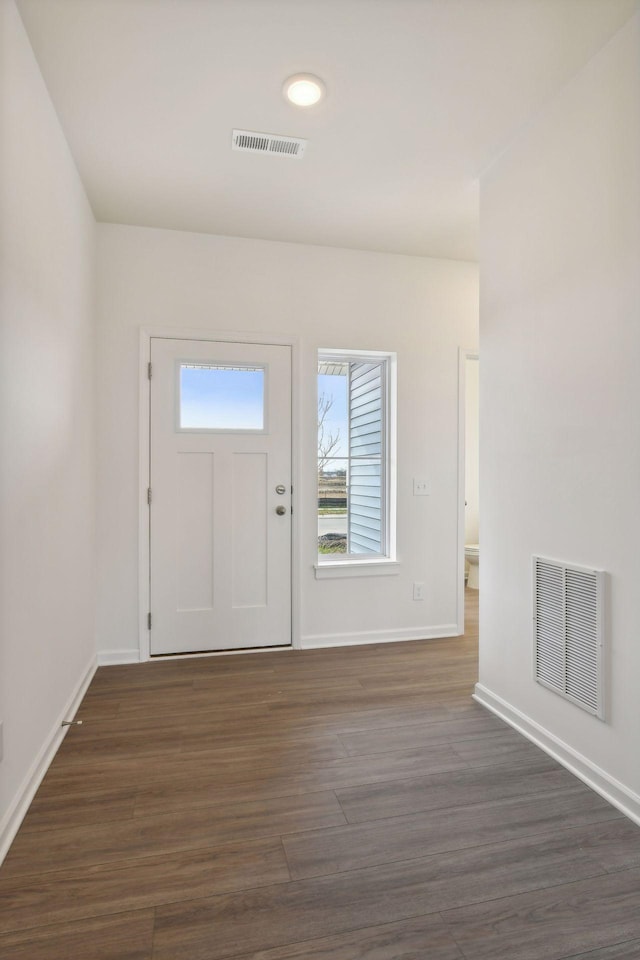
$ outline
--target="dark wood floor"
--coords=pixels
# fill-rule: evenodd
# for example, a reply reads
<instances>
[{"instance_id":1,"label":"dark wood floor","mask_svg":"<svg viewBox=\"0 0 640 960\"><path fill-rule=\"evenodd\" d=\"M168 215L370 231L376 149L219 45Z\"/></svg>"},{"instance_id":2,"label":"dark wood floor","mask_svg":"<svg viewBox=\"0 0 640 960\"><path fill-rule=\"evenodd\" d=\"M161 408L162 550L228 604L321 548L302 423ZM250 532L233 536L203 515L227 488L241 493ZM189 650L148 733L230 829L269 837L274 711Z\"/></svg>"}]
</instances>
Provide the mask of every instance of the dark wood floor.
<instances>
[{"instance_id":1,"label":"dark wood floor","mask_svg":"<svg viewBox=\"0 0 640 960\"><path fill-rule=\"evenodd\" d=\"M5 960L422 960L638 960L640 956L640 830L540 751L470 700L477 667L477 593L468 592L468 632L463 639L175 661L99 669L79 713L84 725L70 729L0 873L0 956Z\"/></svg>"}]
</instances>

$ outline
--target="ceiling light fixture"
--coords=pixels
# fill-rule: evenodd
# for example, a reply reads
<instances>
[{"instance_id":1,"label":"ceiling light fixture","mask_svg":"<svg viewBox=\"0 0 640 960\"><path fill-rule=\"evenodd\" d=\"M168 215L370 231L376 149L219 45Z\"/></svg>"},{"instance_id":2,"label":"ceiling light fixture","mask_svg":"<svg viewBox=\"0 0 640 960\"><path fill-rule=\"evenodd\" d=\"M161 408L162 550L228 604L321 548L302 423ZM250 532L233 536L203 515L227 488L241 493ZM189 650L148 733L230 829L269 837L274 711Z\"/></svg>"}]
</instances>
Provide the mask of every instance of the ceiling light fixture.
<instances>
[{"instance_id":1,"label":"ceiling light fixture","mask_svg":"<svg viewBox=\"0 0 640 960\"><path fill-rule=\"evenodd\" d=\"M319 78L310 74L297 74L287 79L283 86L283 92L287 100L297 106L304 107L312 106L319 102L325 94L325 85Z\"/></svg>"}]
</instances>

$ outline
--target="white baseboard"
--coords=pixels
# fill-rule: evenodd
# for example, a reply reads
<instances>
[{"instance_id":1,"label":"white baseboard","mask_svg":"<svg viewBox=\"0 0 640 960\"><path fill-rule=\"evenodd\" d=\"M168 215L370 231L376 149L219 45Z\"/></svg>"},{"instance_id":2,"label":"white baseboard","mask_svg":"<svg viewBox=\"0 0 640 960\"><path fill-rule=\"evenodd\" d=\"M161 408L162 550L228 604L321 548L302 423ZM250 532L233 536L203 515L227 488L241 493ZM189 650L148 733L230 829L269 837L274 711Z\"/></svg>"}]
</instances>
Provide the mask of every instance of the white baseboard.
<instances>
[{"instance_id":1,"label":"white baseboard","mask_svg":"<svg viewBox=\"0 0 640 960\"><path fill-rule=\"evenodd\" d=\"M425 627L414 627L385 630L361 631L345 633L306 635L300 638L300 649L307 649L393 642L401 642L414 640L446 638L458 636L458 628L456 624L447 624Z\"/></svg>"},{"instance_id":2,"label":"white baseboard","mask_svg":"<svg viewBox=\"0 0 640 960\"><path fill-rule=\"evenodd\" d=\"M473 697L480 704L498 716L556 760L633 821L640 825L640 796L609 774L603 769L536 722L482 685L477 683Z\"/></svg>"},{"instance_id":3,"label":"white baseboard","mask_svg":"<svg viewBox=\"0 0 640 960\"><path fill-rule=\"evenodd\" d=\"M3 862L36 793L69 727L62 727L62 722L74 717L97 668L96 657L92 656L91 660L35 759L0 824L0 865Z\"/></svg>"},{"instance_id":4,"label":"white baseboard","mask_svg":"<svg viewBox=\"0 0 640 960\"><path fill-rule=\"evenodd\" d=\"M123 664L140 663L140 652L136 649L124 649L122 650L111 650L99 651L97 655L97 662L98 666L118 665Z\"/></svg>"}]
</instances>

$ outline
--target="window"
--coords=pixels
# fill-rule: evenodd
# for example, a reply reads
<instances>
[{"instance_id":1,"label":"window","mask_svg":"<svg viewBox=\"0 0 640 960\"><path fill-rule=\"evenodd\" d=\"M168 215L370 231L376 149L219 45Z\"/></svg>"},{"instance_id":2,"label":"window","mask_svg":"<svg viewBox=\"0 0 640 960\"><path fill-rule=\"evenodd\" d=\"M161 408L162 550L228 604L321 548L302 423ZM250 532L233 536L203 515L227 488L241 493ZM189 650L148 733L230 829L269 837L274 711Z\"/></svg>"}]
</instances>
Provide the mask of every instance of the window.
<instances>
[{"instance_id":1,"label":"window","mask_svg":"<svg viewBox=\"0 0 640 960\"><path fill-rule=\"evenodd\" d=\"M318 351L318 563L393 559L391 503L392 481L390 466L392 442L391 403L393 355L375 353Z\"/></svg>"},{"instance_id":2,"label":"window","mask_svg":"<svg viewBox=\"0 0 640 960\"><path fill-rule=\"evenodd\" d=\"M179 429L184 430L199 430L262 431L264 427L264 402L265 368L250 366L232 366L184 362L179 364Z\"/></svg>"}]
</instances>

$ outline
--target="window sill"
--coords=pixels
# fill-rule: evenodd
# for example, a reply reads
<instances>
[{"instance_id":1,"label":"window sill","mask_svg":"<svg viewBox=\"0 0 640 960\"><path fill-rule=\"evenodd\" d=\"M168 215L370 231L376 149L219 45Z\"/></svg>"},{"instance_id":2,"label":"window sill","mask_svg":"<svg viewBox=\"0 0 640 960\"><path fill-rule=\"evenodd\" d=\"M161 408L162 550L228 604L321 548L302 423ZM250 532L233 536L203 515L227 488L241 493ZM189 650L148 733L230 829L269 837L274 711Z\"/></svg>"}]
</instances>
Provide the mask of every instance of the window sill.
<instances>
[{"instance_id":1,"label":"window sill","mask_svg":"<svg viewBox=\"0 0 640 960\"><path fill-rule=\"evenodd\" d=\"M314 565L316 580L324 579L377 576L394 576L399 574L400 562L396 560L384 559L365 561L353 561L349 560L318 563Z\"/></svg>"}]
</instances>

